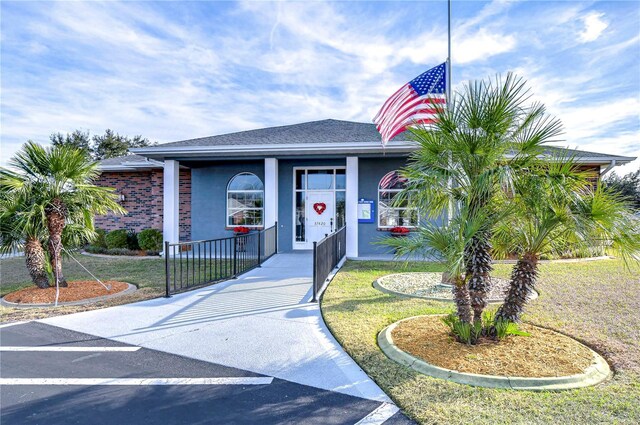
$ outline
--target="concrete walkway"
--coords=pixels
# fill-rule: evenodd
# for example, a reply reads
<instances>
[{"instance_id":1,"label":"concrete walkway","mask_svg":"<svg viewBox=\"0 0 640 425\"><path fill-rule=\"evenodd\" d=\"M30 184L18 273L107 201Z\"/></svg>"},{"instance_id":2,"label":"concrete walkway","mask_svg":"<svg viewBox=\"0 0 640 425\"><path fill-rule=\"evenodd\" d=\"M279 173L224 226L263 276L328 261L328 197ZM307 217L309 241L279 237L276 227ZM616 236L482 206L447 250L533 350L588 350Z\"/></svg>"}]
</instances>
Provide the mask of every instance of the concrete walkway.
<instances>
[{"instance_id":1,"label":"concrete walkway","mask_svg":"<svg viewBox=\"0 0 640 425\"><path fill-rule=\"evenodd\" d=\"M262 266L247 273L234 280L175 296L169 299L156 299L143 302L41 320L45 323L126 343L246 370L306 385L382 402L390 402L389 398L358 366L344 351L330 333L323 322L318 304L308 302L311 296L312 254L308 252L277 254Z\"/></svg>"}]
</instances>

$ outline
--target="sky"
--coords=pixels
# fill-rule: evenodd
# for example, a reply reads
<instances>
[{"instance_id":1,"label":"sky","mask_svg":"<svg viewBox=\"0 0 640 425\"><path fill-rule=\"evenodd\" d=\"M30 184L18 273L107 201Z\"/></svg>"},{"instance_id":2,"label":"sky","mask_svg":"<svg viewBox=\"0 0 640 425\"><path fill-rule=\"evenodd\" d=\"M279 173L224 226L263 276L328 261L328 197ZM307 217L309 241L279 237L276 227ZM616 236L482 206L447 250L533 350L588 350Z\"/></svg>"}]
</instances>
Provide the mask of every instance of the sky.
<instances>
[{"instance_id":1,"label":"sky","mask_svg":"<svg viewBox=\"0 0 640 425\"><path fill-rule=\"evenodd\" d=\"M160 143L277 125L283 125L329 118L369 122L382 104L396 89L426 70L445 61L447 54L447 5L446 1L346 2L133 2L17 2L2 0L0 31L0 164L4 164L27 139L47 144L51 133L80 129L95 134L110 128L129 137L138 134ZM550 113L563 121L565 132L558 146L640 157L640 1L597 2L551 1L452 1L452 78L454 91L468 81L488 78L511 71L526 79L534 100L543 101ZM640 159L630 165L617 168L618 175L640 168Z\"/></svg>"}]
</instances>

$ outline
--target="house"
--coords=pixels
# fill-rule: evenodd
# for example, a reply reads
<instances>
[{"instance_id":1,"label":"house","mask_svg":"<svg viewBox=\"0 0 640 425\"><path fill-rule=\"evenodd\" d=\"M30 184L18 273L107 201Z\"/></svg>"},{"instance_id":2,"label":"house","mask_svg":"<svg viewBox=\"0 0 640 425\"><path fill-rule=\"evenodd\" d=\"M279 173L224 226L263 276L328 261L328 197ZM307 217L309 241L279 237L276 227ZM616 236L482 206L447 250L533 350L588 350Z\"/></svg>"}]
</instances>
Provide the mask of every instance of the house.
<instances>
[{"instance_id":1,"label":"house","mask_svg":"<svg viewBox=\"0 0 640 425\"><path fill-rule=\"evenodd\" d=\"M97 228L129 228L137 231L150 227L162 229L167 241L212 239L230 236L237 225L257 229L278 225L278 250L283 251L311 249L312 243L344 225L347 225L347 257L365 257L385 252L386 248L372 243L395 226L414 227L420 219L417 211L409 208L392 206L391 202L403 185L396 172L405 165L408 156L417 146L402 134L383 148L374 124L329 119L318 121L239 132L181 141L132 150L135 155L101 161L102 176L99 184L115 187L128 214L124 217L104 216L96 218ZM613 167L635 160L631 157L570 150L583 169L592 171L594 182Z\"/></svg>"}]
</instances>

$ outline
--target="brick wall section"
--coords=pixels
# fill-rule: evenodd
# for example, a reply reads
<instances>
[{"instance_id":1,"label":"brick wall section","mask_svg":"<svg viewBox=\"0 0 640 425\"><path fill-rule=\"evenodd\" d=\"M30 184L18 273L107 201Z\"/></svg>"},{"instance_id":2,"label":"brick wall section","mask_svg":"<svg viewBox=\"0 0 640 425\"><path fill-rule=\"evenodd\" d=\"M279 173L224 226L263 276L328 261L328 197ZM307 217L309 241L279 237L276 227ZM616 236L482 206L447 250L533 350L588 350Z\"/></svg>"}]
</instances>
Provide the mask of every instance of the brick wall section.
<instances>
[{"instance_id":1,"label":"brick wall section","mask_svg":"<svg viewBox=\"0 0 640 425\"><path fill-rule=\"evenodd\" d=\"M129 212L123 216L111 214L95 217L95 226L109 231L119 229L133 230L137 232L147 228L163 229L163 172L160 168L148 171L127 172L121 171L103 172L96 182L97 185L115 188L117 193L125 196L122 206ZM184 241L189 240L191 236L191 170L180 170L179 187L180 233L180 239Z\"/></svg>"}]
</instances>

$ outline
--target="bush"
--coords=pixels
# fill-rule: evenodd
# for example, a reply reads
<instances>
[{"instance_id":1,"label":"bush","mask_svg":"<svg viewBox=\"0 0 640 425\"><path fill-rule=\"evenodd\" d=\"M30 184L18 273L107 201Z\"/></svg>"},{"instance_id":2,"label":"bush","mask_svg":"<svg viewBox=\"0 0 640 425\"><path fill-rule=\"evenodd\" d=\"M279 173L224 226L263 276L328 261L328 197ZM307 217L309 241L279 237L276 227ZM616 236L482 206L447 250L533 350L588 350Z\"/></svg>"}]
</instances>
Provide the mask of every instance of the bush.
<instances>
[{"instance_id":1,"label":"bush","mask_svg":"<svg viewBox=\"0 0 640 425\"><path fill-rule=\"evenodd\" d=\"M96 235L97 235L94 241L92 241L91 245L96 247L107 248L106 238L106 234L107 234L106 230L97 228L99 229L95 229Z\"/></svg>"},{"instance_id":2,"label":"bush","mask_svg":"<svg viewBox=\"0 0 640 425\"><path fill-rule=\"evenodd\" d=\"M521 330L517 324L513 322L495 319L495 312L488 310L483 313L482 322L468 323L462 322L453 312L441 320L448 326L452 334L458 342L469 344L476 344L482 336L500 340L504 339L508 336L530 336L530 334Z\"/></svg>"},{"instance_id":3,"label":"bush","mask_svg":"<svg viewBox=\"0 0 640 425\"><path fill-rule=\"evenodd\" d=\"M117 248L109 249L92 245L88 245L85 249L87 252L95 254L100 254L118 256L158 256L160 252L156 251L149 251L151 250L143 251L138 250L134 251L124 248Z\"/></svg>"},{"instance_id":4,"label":"bush","mask_svg":"<svg viewBox=\"0 0 640 425\"><path fill-rule=\"evenodd\" d=\"M140 232L137 236L137 238L140 248L144 250L158 251L162 250L163 237L162 232L156 229L145 229Z\"/></svg>"},{"instance_id":5,"label":"bush","mask_svg":"<svg viewBox=\"0 0 640 425\"><path fill-rule=\"evenodd\" d=\"M122 248L127 248L127 243L128 235L126 230L122 229L116 230L107 233L105 240L106 240L106 244L108 249Z\"/></svg>"},{"instance_id":6,"label":"bush","mask_svg":"<svg viewBox=\"0 0 640 425\"><path fill-rule=\"evenodd\" d=\"M140 247L138 241L137 235L135 231L132 230L127 233L127 247L128 249L133 251L140 250Z\"/></svg>"}]
</instances>

